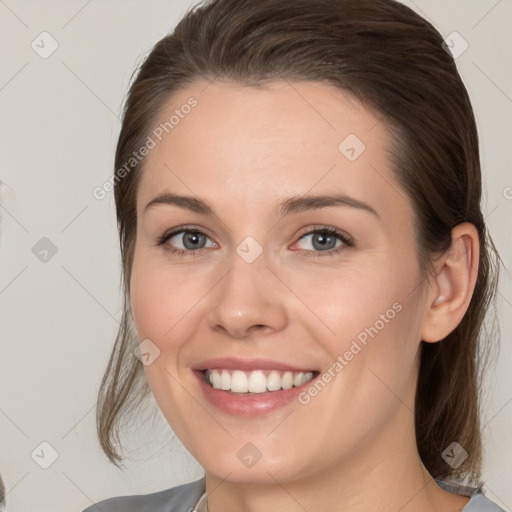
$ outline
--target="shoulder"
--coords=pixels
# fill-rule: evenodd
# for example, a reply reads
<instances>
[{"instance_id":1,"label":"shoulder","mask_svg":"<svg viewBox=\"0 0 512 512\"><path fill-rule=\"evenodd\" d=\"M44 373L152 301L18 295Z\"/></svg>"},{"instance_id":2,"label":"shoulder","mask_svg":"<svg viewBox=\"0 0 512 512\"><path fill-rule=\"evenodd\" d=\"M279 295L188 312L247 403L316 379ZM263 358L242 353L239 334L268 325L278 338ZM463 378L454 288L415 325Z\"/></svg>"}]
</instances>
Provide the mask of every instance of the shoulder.
<instances>
[{"instance_id":1,"label":"shoulder","mask_svg":"<svg viewBox=\"0 0 512 512\"><path fill-rule=\"evenodd\" d=\"M445 481L436 478L436 481L441 487L450 492L469 497L471 498L461 512L506 512L483 494L481 488L475 488L463 485L459 483Z\"/></svg>"},{"instance_id":2,"label":"shoulder","mask_svg":"<svg viewBox=\"0 0 512 512\"><path fill-rule=\"evenodd\" d=\"M162 491L150 494L115 497L104 500L89 507L82 512L190 512L195 506L197 502L205 491L205 477L199 480Z\"/></svg>"},{"instance_id":3,"label":"shoulder","mask_svg":"<svg viewBox=\"0 0 512 512\"><path fill-rule=\"evenodd\" d=\"M482 493L479 493L472 496L470 500L462 512L506 512L501 508L495 503L489 499Z\"/></svg>"}]
</instances>

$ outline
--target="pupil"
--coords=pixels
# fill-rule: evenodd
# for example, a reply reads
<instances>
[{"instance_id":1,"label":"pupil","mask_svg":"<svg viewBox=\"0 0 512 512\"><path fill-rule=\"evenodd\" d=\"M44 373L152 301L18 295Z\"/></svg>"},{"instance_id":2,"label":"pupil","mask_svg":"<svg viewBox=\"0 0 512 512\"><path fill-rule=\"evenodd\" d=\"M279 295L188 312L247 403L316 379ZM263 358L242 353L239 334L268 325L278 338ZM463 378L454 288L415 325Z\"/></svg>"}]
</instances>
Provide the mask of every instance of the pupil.
<instances>
[{"instance_id":1,"label":"pupil","mask_svg":"<svg viewBox=\"0 0 512 512\"><path fill-rule=\"evenodd\" d=\"M316 240L317 241L319 241L321 247L324 249L328 239L331 239L334 238L330 235L318 234Z\"/></svg>"},{"instance_id":2,"label":"pupil","mask_svg":"<svg viewBox=\"0 0 512 512\"><path fill-rule=\"evenodd\" d=\"M197 245L198 239L198 238L202 236L202 234L200 233L186 233L184 243L185 241L185 247L187 242L191 242L193 246L194 245ZM192 249L198 248L196 247L192 247Z\"/></svg>"}]
</instances>

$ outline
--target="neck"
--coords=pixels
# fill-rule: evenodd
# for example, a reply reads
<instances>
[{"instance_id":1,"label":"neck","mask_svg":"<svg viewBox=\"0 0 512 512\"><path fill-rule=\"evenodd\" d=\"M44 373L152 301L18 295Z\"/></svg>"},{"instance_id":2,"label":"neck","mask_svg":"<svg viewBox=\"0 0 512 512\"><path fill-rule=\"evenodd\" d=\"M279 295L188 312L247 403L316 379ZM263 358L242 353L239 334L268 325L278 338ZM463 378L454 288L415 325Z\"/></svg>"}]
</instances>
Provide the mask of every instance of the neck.
<instances>
[{"instance_id":1,"label":"neck","mask_svg":"<svg viewBox=\"0 0 512 512\"><path fill-rule=\"evenodd\" d=\"M323 468L321 472L311 473L294 480L282 478L268 469L264 482L254 483L235 482L212 475L206 472L206 491L208 496L209 512L266 512L273 510L292 512L327 510L338 512L435 512L452 512L462 510L469 499L452 494L439 487L423 465L417 451L414 433L414 417L404 406L396 419L402 428L395 428L397 423L390 424L389 428L364 446L360 447L335 466ZM408 427L404 438L404 417Z\"/></svg>"}]
</instances>

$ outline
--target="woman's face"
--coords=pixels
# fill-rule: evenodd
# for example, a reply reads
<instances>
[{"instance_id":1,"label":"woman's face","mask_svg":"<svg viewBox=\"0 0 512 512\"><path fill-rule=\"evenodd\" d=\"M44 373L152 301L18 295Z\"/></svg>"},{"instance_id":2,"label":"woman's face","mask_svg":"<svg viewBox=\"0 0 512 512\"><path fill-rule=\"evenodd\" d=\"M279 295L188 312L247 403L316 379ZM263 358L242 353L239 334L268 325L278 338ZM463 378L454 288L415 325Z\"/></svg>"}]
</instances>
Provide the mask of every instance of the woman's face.
<instances>
[{"instance_id":1,"label":"woman's face","mask_svg":"<svg viewBox=\"0 0 512 512\"><path fill-rule=\"evenodd\" d=\"M419 346L426 302L418 265L411 203L393 175L388 157L389 135L380 119L352 97L328 85L313 82L289 83L283 81L264 88L244 88L226 83L199 83L173 95L155 126L175 116L147 155L137 197L137 235L131 282L131 302L135 326L145 354L145 373L159 407L182 442L208 473L237 482L284 482L312 476L340 465L367 468L396 455L396 448L414 446L414 398Z\"/></svg>"}]
</instances>

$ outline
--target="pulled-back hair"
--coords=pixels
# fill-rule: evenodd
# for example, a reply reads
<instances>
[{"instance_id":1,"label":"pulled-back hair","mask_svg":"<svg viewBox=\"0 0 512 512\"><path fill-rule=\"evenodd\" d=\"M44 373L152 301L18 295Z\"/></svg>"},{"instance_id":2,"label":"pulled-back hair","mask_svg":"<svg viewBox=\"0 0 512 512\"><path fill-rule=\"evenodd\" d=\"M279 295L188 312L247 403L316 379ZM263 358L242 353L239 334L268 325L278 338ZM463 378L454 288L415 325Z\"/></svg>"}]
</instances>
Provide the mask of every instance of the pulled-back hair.
<instances>
[{"instance_id":1,"label":"pulled-back hair","mask_svg":"<svg viewBox=\"0 0 512 512\"><path fill-rule=\"evenodd\" d=\"M458 223L471 222L478 230L480 246L479 269L475 288L468 310L459 325L445 339L437 343L421 342L421 357L414 412L417 446L422 462L433 477L456 480L462 477L480 486L482 450L479 405L483 363L487 360L490 336L482 340L484 316L494 300L498 273L498 255L485 226L481 208L481 174L477 130L471 103L452 56L443 47L443 38L431 24L402 4L392 0L207 0L189 10L173 31L154 46L141 65L127 95L115 158L115 169L121 169L144 143L172 94L200 80L220 80L243 86L262 86L274 80L325 82L353 95L376 112L392 136L393 143L389 151L393 171L414 207L418 261L426 277L431 269L432 255L451 247L451 231ZM129 288L136 236L136 194L145 160L140 161L115 184L115 198L123 268L124 308L121 325L98 395L97 424L100 443L109 460L118 465L122 458L116 447L122 420L130 417L150 392L141 363L132 353L138 342L130 319ZM451 468L440 455L455 440L468 452L468 457L459 468Z\"/></svg>"}]
</instances>

